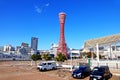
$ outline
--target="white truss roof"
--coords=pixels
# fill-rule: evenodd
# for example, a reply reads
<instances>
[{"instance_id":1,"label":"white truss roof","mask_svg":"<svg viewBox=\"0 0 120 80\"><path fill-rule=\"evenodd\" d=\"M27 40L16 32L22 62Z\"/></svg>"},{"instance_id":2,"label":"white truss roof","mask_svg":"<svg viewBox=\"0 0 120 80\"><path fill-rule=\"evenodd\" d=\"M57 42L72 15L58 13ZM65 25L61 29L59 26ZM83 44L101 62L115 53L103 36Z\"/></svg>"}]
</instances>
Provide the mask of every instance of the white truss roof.
<instances>
[{"instance_id":1,"label":"white truss roof","mask_svg":"<svg viewBox=\"0 0 120 80\"><path fill-rule=\"evenodd\" d=\"M120 42L120 34L114 34L114 35L103 37L89 40L86 41L84 45L85 48L90 47L95 47L96 45L97 44L102 45L109 44L113 44L117 42Z\"/></svg>"}]
</instances>

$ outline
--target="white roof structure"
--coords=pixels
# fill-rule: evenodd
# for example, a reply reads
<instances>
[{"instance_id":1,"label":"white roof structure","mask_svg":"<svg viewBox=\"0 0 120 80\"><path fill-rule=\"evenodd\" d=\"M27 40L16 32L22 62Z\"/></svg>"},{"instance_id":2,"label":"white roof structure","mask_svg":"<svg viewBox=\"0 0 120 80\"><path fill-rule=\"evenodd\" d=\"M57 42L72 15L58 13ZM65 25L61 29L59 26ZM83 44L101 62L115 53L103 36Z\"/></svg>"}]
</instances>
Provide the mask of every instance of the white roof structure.
<instances>
[{"instance_id":1,"label":"white roof structure","mask_svg":"<svg viewBox=\"0 0 120 80\"><path fill-rule=\"evenodd\" d=\"M110 44L114 44L118 42L120 42L120 34L114 34L114 35L103 37L89 40L86 41L84 45L84 48L93 47L95 47L97 43L98 44L101 45Z\"/></svg>"}]
</instances>

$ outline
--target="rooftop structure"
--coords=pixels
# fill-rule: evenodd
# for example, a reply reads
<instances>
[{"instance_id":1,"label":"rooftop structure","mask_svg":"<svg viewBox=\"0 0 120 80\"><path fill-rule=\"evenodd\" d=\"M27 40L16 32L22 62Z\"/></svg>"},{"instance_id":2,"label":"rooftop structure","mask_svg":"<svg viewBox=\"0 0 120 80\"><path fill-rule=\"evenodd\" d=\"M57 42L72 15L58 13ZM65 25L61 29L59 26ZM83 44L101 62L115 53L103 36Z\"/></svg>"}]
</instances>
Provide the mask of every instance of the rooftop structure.
<instances>
[{"instance_id":1,"label":"rooftop structure","mask_svg":"<svg viewBox=\"0 0 120 80\"><path fill-rule=\"evenodd\" d=\"M100 45L113 44L119 42L120 42L120 34L114 34L114 35L103 37L89 40L86 41L84 45L85 48L90 47L95 47L96 45L96 43Z\"/></svg>"},{"instance_id":2,"label":"rooftop structure","mask_svg":"<svg viewBox=\"0 0 120 80\"><path fill-rule=\"evenodd\" d=\"M99 53L100 55L99 48L100 46L104 46L109 48L109 50L108 48L109 52L107 52L107 58L109 59L113 59L114 56L117 57L119 56L116 56L117 51L117 47L116 46L120 41L120 34L114 34L114 35L103 37L89 40L86 41L84 45L84 50L86 50L92 48L93 48L93 50L97 55L97 61L99 61ZM114 51L112 51L112 47L114 44Z\"/></svg>"}]
</instances>

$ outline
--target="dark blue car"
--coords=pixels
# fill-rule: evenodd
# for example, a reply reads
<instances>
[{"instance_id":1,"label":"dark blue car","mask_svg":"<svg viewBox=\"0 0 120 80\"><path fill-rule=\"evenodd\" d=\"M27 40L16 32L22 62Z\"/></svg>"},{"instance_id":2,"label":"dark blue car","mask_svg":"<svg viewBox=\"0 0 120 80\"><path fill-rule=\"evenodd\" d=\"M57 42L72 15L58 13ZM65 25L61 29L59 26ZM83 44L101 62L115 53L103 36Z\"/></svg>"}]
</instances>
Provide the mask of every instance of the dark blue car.
<instances>
[{"instance_id":1,"label":"dark blue car","mask_svg":"<svg viewBox=\"0 0 120 80\"><path fill-rule=\"evenodd\" d=\"M89 67L85 66L80 66L79 68L75 69L72 73L72 77L75 78L84 78L90 75L91 69Z\"/></svg>"},{"instance_id":2,"label":"dark blue car","mask_svg":"<svg viewBox=\"0 0 120 80\"><path fill-rule=\"evenodd\" d=\"M94 67L92 71L91 70L90 79L88 80L107 80L112 77L112 73L110 71L108 66L101 66L99 67Z\"/></svg>"}]
</instances>

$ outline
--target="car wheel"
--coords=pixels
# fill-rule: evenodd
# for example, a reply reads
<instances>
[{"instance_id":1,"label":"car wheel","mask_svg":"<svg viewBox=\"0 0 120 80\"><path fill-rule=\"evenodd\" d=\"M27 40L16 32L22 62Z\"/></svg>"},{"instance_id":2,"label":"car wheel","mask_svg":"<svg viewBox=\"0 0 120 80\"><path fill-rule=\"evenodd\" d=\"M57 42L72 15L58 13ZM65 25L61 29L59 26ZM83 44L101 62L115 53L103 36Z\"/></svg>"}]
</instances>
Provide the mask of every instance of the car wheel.
<instances>
[{"instance_id":1,"label":"car wheel","mask_svg":"<svg viewBox=\"0 0 120 80\"><path fill-rule=\"evenodd\" d=\"M41 71L40 67L38 70Z\"/></svg>"},{"instance_id":2,"label":"car wheel","mask_svg":"<svg viewBox=\"0 0 120 80\"><path fill-rule=\"evenodd\" d=\"M81 75L82 80L84 77L84 75Z\"/></svg>"},{"instance_id":3,"label":"car wheel","mask_svg":"<svg viewBox=\"0 0 120 80\"><path fill-rule=\"evenodd\" d=\"M106 80L104 77L103 80Z\"/></svg>"},{"instance_id":4,"label":"car wheel","mask_svg":"<svg viewBox=\"0 0 120 80\"><path fill-rule=\"evenodd\" d=\"M53 70L55 70L54 66L52 69Z\"/></svg>"},{"instance_id":5,"label":"car wheel","mask_svg":"<svg viewBox=\"0 0 120 80\"><path fill-rule=\"evenodd\" d=\"M112 74L110 74L109 77L110 79L112 76Z\"/></svg>"},{"instance_id":6,"label":"car wheel","mask_svg":"<svg viewBox=\"0 0 120 80\"><path fill-rule=\"evenodd\" d=\"M44 72L45 71L48 69L44 68Z\"/></svg>"}]
</instances>

